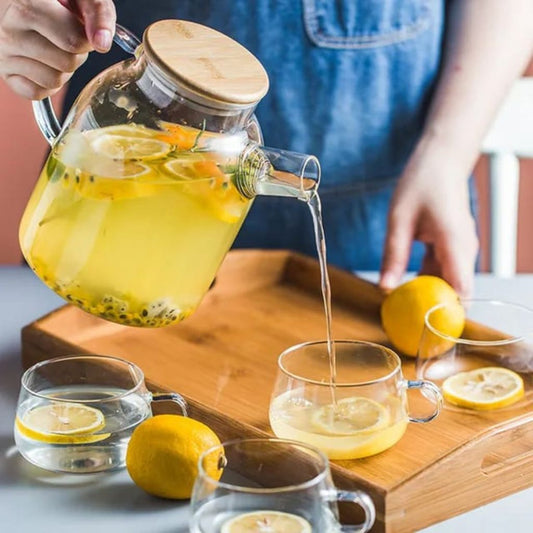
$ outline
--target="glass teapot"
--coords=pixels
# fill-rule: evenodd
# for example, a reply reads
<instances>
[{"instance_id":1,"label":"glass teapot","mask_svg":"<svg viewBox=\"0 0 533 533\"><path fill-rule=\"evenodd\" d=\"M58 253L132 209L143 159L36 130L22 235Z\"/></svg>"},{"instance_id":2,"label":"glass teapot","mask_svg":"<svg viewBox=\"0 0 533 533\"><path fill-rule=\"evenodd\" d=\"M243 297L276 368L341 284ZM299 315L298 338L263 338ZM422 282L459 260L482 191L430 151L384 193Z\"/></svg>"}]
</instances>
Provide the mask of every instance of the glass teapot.
<instances>
[{"instance_id":1,"label":"glass teapot","mask_svg":"<svg viewBox=\"0 0 533 533\"><path fill-rule=\"evenodd\" d=\"M53 148L26 208L20 227L20 244L26 260L39 277L61 297L93 314L121 324L150 327L164 326L182 320L193 312L210 286L220 264L232 244L256 195L291 196L307 202L317 191L320 169L315 157L262 147L261 131L253 113L258 102L268 90L268 78L259 61L243 47L223 34L195 23L167 19L151 25L144 33L142 45L129 31L117 25L115 42L135 56L102 72L85 87L61 127L48 99L33 103L37 124Z\"/></svg>"}]
</instances>

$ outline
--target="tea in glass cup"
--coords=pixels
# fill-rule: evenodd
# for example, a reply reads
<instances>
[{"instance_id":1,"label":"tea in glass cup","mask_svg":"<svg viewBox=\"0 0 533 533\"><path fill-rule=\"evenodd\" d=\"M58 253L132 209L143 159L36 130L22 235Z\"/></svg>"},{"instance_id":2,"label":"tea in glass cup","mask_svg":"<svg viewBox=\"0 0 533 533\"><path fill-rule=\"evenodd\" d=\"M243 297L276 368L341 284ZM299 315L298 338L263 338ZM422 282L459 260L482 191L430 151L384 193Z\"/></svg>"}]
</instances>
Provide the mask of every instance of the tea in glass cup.
<instances>
[{"instance_id":1,"label":"tea in glass cup","mask_svg":"<svg viewBox=\"0 0 533 533\"><path fill-rule=\"evenodd\" d=\"M443 399L437 386L427 380L411 381L403 379L400 359L397 354L387 347L365 341L336 340L335 344L336 360L336 382L332 383L327 345L326 341L310 342L291 347L279 356L277 376L271 400L269 415L271 427L277 437L291 439L311 444L326 453L330 459L356 459L374 455L384 451L398 442L405 432L409 422L428 422L437 416ZM406 389L420 389L431 398L434 404L434 411L427 416L414 418L408 414Z\"/></svg>"},{"instance_id":2,"label":"tea in glass cup","mask_svg":"<svg viewBox=\"0 0 533 533\"><path fill-rule=\"evenodd\" d=\"M183 416L187 414L186 401L177 393L150 393L146 387L141 369L132 363L115 357L82 355L57 358L38 363L27 370L22 377L14 431L17 448L23 457L37 466L52 471L75 473L91 473L124 468L128 442L135 428L144 420L151 416L151 402L167 400L177 403Z\"/></svg>"},{"instance_id":3,"label":"tea in glass cup","mask_svg":"<svg viewBox=\"0 0 533 533\"><path fill-rule=\"evenodd\" d=\"M189 530L193 533L237 533L247 531L275 533L332 533L341 531L364 533L372 527L375 519L375 510L371 498L363 491L338 491L333 484L326 456L315 448L305 444L287 440L266 438L228 441L207 451L199 459L199 473L195 483L191 500L192 513ZM355 503L364 511L364 521L356 526L341 526L338 521L337 505L339 501Z\"/></svg>"}]
</instances>

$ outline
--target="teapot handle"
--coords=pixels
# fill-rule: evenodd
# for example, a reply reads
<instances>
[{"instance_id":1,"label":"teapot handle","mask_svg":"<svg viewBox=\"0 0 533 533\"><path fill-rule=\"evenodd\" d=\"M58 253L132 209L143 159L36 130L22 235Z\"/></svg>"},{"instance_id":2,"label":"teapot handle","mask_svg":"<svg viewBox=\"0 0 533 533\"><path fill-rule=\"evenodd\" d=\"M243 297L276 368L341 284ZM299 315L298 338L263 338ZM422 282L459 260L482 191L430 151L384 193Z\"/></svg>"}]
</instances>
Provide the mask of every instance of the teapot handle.
<instances>
[{"instance_id":1,"label":"teapot handle","mask_svg":"<svg viewBox=\"0 0 533 533\"><path fill-rule=\"evenodd\" d=\"M41 132L49 144L53 145L60 132L62 127L54 111L50 97L43 98L45 99L32 101L33 112L38 126ZM141 42L133 32L117 23L113 41L128 53L133 54Z\"/></svg>"}]
</instances>

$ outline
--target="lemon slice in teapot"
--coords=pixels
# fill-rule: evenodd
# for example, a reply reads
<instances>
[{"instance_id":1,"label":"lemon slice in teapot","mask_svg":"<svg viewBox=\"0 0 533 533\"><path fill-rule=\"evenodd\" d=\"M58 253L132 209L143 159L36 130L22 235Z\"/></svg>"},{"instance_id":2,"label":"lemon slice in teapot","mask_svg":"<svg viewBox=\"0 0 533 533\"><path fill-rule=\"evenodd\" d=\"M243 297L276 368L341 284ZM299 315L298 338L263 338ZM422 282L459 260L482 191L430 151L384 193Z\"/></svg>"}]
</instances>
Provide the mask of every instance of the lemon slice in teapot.
<instances>
[{"instance_id":1,"label":"lemon slice in teapot","mask_svg":"<svg viewBox=\"0 0 533 533\"><path fill-rule=\"evenodd\" d=\"M168 154L171 149L171 145L163 141L147 135L147 129L132 125L125 125L119 127L103 128L99 130L97 135L91 135L91 144L92 148L97 154L104 155L112 159L119 160L136 160L147 161L161 158Z\"/></svg>"}]
</instances>

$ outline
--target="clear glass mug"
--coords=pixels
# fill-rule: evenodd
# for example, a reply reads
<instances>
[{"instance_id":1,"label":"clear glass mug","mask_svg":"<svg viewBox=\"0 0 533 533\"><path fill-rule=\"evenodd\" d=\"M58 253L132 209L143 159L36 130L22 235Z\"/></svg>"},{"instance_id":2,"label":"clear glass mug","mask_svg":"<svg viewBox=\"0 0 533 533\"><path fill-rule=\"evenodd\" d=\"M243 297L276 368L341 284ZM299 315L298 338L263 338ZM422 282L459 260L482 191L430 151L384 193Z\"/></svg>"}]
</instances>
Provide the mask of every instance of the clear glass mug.
<instances>
[{"instance_id":1,"label":"clear glass mug","mask_svg":"<svg viewBox=\"0 0 533 533\"><path fill-rule=\"evenodd\" d=\"M425 423L430 421L438 415L442 402L441 394L437 386L426 380L407 380L403 378L400 357L389 348L366 341L334 340L336 359L336 376L335 387L331 383L330 362L326 341L309 342L290 347L279 356L277 375L271 399L269 412L270 424L276 436L305 442L319 448L331 459L355 459L374 455L388 449L401 439L409 422ZM433 410L428 416L412 417L409 412L406 393L407 389L418 389L433 402Z\"/></svg>"},{"instance_id":2,"label":"clear glass mug","mask_svg":"<svg viewBox=\"0 0 533 533\"><path fill-rule=\"evenodd\" d=\"M144 420L152 416L151 401L170 401L177 404L182 415L187 416L187 405L182 396L176 393L151 393L146 387L142 370L133 363L111 356L75 355L43 361L26 370L22 377L14 430L15 440L18 450L25 459L37 466L51 471L74 473L91 473L124 468L128 442L135 428Z\"/></svg>"},{"instance_id":3,"label":"clear glass mug","mask_svg":"<svg viewBox=\"0 0 533 533\"><path fill-rule=\"evenodd\" d=\"M444 390L445 405L448 409L473 412L478 410L522 407L533 400L533 310L521 305L496 300L469 299L454 303L436 305L426 313L423 332L420 340L416 363L417 377L434 381ZM505 369L517 373L523 385L523 394L504 398L498 387L511 386L516 376L506 375ZM466 320L463 332L452 334L445 329L447 316L454 317L458 315L465 315ZM457 386L466 386L466 402L459 396L454 398L454 391L460 392ZM480 374L470 374L470 382L461 384L460 374L467 378L465 373L477 370ZM445 383L448 378L457 380L450 390ZM501 374L498 369L504 370Z\"/></svg>"},{"instance_id":4,"label":"clear glass mug","mask_svg":"<svg viewBox=\"0 0 533 533\"><path fill-rule=\"evenodd\" d=\"M22 217L19 233L20 247L30 267L52 289L70 303L107 320L131 326L158 327L181 321L194 311L212 283L219 266L236 237L256 195L287 196L307 201L317 190L320 172L316 157L262 147L262 134L253 111L264 92L251 101L236 102L207 95L204 76L228 67L224 50L247 57L246 67L264 76L265 92L269 82L259 62L235 42L213 30L190 22L168 20L156 22L147 29L142 42L118 25L114 41L135 57L114 65L97 76L81 92L63 124L58 123L49 99L33 103L37 122L52 149ZM191 52L175 65L191 78L172 71L163 57L170 48ZM213 41L224 44L213 58L198 57L196 51ZM246 76L244 63L224 74ZM210 81L224 84L225 75ZM191 64L199 68L187 71Z\"/></svg>"},{"instance_id":5,"label":"clear glass mug","mask_svg":"<svg viewBox=\"0 0 533 533\"><path fill-rule=\"evenodd\" d=\"M375 510L372 500L364 491L337 491L332 482L328 460L322 452L306 444L280 439L244 439L226 442L205 452L199 460L199 473L192 492L190 529L192 533L226 533L230 531L240 531L235 524L246 524L250 529L243 527L243 531L264 531L270 533L285 533L289 531L297 531L302 533L365 532L371 528L375 519ZM340 526L338 519L337 502L351 502L361 507L365 515L364 522L356 526Z\"/></svg>"}]
</instances>

